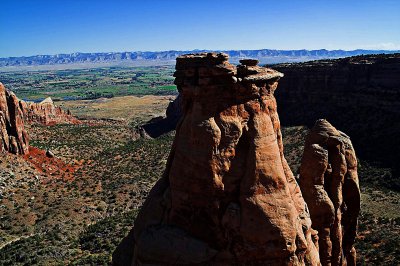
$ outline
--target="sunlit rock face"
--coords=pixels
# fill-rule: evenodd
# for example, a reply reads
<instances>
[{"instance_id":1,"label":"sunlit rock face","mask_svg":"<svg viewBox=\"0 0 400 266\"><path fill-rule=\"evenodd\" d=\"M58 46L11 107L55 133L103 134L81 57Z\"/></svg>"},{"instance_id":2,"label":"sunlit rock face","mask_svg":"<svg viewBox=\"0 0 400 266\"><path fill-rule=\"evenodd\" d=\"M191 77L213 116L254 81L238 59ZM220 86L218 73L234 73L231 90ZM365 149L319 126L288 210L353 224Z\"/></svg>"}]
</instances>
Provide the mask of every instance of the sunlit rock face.
<instances>
[{"instance_id":1,"label":"sunlit rock face","mask_svg":"<svg viewBox=\"0 0 400 266\"><path fill-rule=\"evenodd\" d=\"M357 220L360 209L360 192L357 171L357 162L356 155L349 137L335 128L326 120L320 119L315 123L306 140L304 152L300 169L300 186L311 215L312 223L313 228L318 231L319 241L319 252L322 265L356 265L356 252L354 247L357 225Z\"/></svg>"},{"instance_id":2,"label":"sunlit rock face","mask_svg":"<svg viewBox=\"0 0 400 266\"><path fill-rule=\"evenodd\" d=\"M39 103L29 102L21 100L12 92L6 89L2 83L0 83L0 152L10 152L16 154L25 154L29 153L29 137L25 129L25 123L37 123L45 125L64 124L77 124L81 123L78 119L73 116L69 110L65 111L59 107L55 106L50 97Z\"/></svg>"},{"instance_id":3,"label":"sunlit rock face","mask_svg":"<svg viewBox=\"0 0 400 266\"><path fill-rule=\"evenodd\" d=\"M25 154L29 153L29 138L24 126L27 123L37 123L45 125L51 125L64 123L73 124L79 124L81 122L71 114L69 110L65 111L62 108L55 106L50 97L39 103L29 102L21 100L12 92L6 89L2 83L0 83L0 151L5 152L10 152L16 154Z\"/></svg>"},{"instance_id":4,"label":"sunlit rock face","mask_svg":"<svg viewBox=\"0 0 400 266\"><path fill-rule=\"evenodd\" d=\"M29 139L24 127L24 120L23 113L20 107L19 101L15 94L10 91L6 90L2 83L0 83L0 152L10 152L16 154L27 154L29 150Z\"/></svg>"},{"instance_id":5,"label":"sunlit rock face","mask_svg":"<svg viewBox=\"0 0 400 266\"><path fill-rule=\"evenodd\" d=\"M20 105L25 118L27 122L32 123L37 123L45 125L66 124L78 124L81 122L73 116L69 110L63 110L60 106L55 106L51 98L49 97L44 100L38 103L21 101Z\"/></svg>"},{"instance_id":6,"label":"sunlit rock face","mask_svg":"<svg viewBox=\"0 0 400 266\"><path fill-rule=\"evenodd\" d=\"M186 54L177 58L175 80L181 98L182 116L176 128L176 134L164 174L151 191L135 222L134 229L115 252L113 257L114 265L174 265L179 264L204 265L319 265L319 256L316 246L317 232L311 229L311 220L299 187L284 157L280 125L274 93L283 74L271 69L257 66L257 60L242 60L239 66L230 65L227 54L219 53Z\"/></svg>"}]
</instances>

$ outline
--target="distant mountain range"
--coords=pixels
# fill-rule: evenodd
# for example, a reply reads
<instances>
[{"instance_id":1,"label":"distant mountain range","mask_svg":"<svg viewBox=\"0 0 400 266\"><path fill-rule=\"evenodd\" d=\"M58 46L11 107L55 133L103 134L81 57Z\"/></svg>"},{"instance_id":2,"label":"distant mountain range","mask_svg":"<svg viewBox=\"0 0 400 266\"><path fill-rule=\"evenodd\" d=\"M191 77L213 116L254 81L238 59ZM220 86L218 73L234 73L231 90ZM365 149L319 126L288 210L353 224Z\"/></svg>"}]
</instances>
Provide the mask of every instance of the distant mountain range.
<instances>
[{"instance_id":1,"label":"distant mountain range","mask_svg":"<svg viewBox=\"0 0 400 266\"><path fill-rule=\"evenodd\" d=\"M49 55L41 55L17 57L0 58L0 68L31 66L72 65L76 64L89 65L103 64L112 65L137 65L141 62L148 65L152 62L159 64L163 62L166 63L174 61L177 56L184 54L191 53L206 52L210 50L172 51L144 52L121 52L99 53L77 53ZM261 63L278 63L306 61L320 59L348 57L349 56L389 53L398 53L400 50L396 51L382 50L364 50L360 49L351 51L339 50L328 50L324 49L316 50L284 50L262 49L260 50L231 50L221 51L230 55L232 63L243 58L255 58L259 59Z\"/></svg>"}]
</instances>

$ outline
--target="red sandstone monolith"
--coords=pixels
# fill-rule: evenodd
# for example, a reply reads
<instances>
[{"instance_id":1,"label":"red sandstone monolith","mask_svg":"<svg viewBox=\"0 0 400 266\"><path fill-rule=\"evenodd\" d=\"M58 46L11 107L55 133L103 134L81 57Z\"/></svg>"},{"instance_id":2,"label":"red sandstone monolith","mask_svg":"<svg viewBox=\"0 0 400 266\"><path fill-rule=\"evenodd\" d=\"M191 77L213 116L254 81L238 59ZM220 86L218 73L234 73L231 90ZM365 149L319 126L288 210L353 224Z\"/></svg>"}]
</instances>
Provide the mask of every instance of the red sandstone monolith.
<instances>
[{"instance_id":1,"label":"red sandstone monolith","mask_svg":"<svg viewBox=\"0 0 400 266\"><path fill-rule=\"evenodd\" d=\"M114 253L113 260L114 265L174 265L178 264L197 265L319 265L319 258L316 246L317 232L311 229L311 220L299 187L284 157L281 131L274 92L283 74L268 68L259 67L256 60L246 60L236 67L228 63L228 55L221 53L186 54L177 58L175 79L182 101L182 117L176 128L176 134L164 174L151 191L135 222L134 229Z\"/></svg>"},{"instance_id":2,"label":"red sandstone monolith","mask_svg":"<svg viewBox=\"0 0 400 266\"><path fill-rule=\"evenodd\" d=\"M314 229L318 230L319 242L319 252L322 265L356 265L356 252L354 246L357 224L357 219L360 209L360 192L357 171L357 162L356 155L349 137L335 128L325 120L322 119L317 121L307 137L304 152L300 169L300 186L305 200L309 208Z\"/></svg>"},{"instance_id":3,"label":"red sandstone monolith","mask_svg":"<svg viewBox=\"0 0 400 266\"><path fill-rule=\"evenodd\" d=\"M0 84L0 151L5 151L10 152L16 154L27 154L29 150L29 139L24 127L24 118L23 113L20 107L18 99L13 92L7 91L1 82Z\"/></svg>"}]
</instances>

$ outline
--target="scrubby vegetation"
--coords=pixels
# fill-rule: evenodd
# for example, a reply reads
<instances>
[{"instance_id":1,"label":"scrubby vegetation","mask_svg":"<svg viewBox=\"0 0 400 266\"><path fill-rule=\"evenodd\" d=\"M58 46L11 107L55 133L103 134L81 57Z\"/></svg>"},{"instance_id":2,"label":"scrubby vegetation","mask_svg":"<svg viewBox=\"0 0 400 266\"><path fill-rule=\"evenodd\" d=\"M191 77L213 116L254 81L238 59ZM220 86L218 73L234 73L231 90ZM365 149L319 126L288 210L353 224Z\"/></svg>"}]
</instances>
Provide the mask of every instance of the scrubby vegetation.
<instances>
[{"instance_id":1,"label":"scrubby vegetation","mask_svg":"<svg viewBox=\"0 0 400 266\"><path fill-rule=\"evenodd\" d=\"M133 139L132 129L124 123L111 122L113 123L93 126L83 125L62 125L50 127L33 126L31 130L33 139L30 144L43 149L51 149L57 157L69 164L79 164L71 179L67 180L61 175L47 175L46 170L42 173L32 169L32 176L38 175L35 185L29 185L31 176L23 178L25 172L15 173L22 178L16 183L11 184L4 190L0 215L0 245L5 246L0 249L0 265L27 265L42 264L103 265L109 265L112 252L116 246L131 228L138 209L155 181L161 176L172 141L173 135L167 135L157 139ZM24 165L22 161L18 168L23 169ZM47 165L42 169L47 169L54 166ZM10 170L11 174L16 174Z\"/></svg>"},{"instance_id":2,"label":"scrubby vegetation","mask_svg":"<svg viewBox=\"0 0 400 266\"><path fill-rule=\"evenodd\" d=\"M31 139L30 144L38 151L52 150L56 159L46 159L43 154L33 152L24 158L8 154L0 158L0 265L109 265L112 253L117 245L132 227L135 217L150 189L162 175L173 139L174 132L155 139L138 138L136 126L163 112L172 96L147 96L139 98L128 96L86 101L71 101L62 103L87 120L83 125L59 125L48 127L34 125L28 128ZM0 73L0 78L7 84L18 84L18 94L25 98L41 98L47 96L81 98L94 98L107 96L176 93L171 78L172 68L106 68L87 70L44 71L15 74ZM394 189L399 186L393 178L391 169L379 167L376 163L360 160L359 173L362 192L362 212L359 228L359 236L356 242L360 265L395 265L400 259L397 249L400 245L400 215L399 211L400 193ZM282 129L286 157L295 175L298 174L305 138L308 132L307 127L288 127Z\"/></svg>"},{"instance_id":3,"label":"scrubby vegetation","mask_svg":"<svg viewBox=\"0 0 400 266\"><path fill-rule=\"evenodd\" d=\"M400 219L399 217L391 219L383 217L378 217L374 214L362 211L362 213L359 222L359 233L356 246L358 251L358 260L360 265L398 265L400 257L398 250L400 242Z\"/></svg>"},{"instance_id":4,"label":"scrubby vegetation","mask_svg":"<svg viewBox=\"0 0 400 266\"><path fill-rule=\"evenodd\" d=\"M132 130L129 124L113 121L93 126L83 125L62 125L51 127L31 127L33 145L45 149L50 149L67 163L81 164L73 174L73 179L65 180L54 175L48 176L44 173L39 173L39 180L23 179L24 173L11 168L5 172L23 181L9 185L3 194L0 227L1 236L0 265L68 264L73 265L108 265L111 259L111 255L116 246L132 227L135 217L149 190L157 179L162 175L174 134L168 134L156 139L133 139ZM400 215L398 211L400 196L398 192L380 187L380 183L386 181L388 169L380 169L361 161L360 168L360 177L362 189L362 211L357 242L359 261L362 265L394 265L400 258L395 249L400 245L399 230ZM294 172L298 171L305 137L308 131L306 127L283 128L285 155ZM37 174L34 169L30 169L30 176Z\"/></svg>"},{"instance_id":5,"label":"scrubby vegetation","mask_svg":"<svg viewBox=\"0 0 400 266\"><path fill-rule=\"evenodd\" d=\"M81 234L77 236L69 234L61 229L57 229L44 233L31 236L17 240L2 248L0 252L0 265L46 265L50 264L69 265L109 265L111 258L111 253L116 247L124 236L128 233L132 226L137 213L136 209L123 213L105 218L91 225L83 226Z\"/></svg>"}]
</instances>

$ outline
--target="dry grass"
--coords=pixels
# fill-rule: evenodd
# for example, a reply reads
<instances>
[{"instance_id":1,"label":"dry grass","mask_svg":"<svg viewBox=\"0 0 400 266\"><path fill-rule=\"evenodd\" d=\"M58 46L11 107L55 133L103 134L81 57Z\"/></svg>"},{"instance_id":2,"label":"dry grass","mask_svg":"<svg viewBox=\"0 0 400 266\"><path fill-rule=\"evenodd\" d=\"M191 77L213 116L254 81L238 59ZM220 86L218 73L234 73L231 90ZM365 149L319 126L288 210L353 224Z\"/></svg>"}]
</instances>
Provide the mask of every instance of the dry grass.
<instances>
[{"instance_id":1,"label":"dry grass","mask_svg":"<svg viewBox=\"0 0 400 266\"><path fill-rule=\"evenodd\" d=\"M102 98L91 100L68 101L58 102L59 105L64 107L70 109L72 113L79 117L92 118L114 119L130 121L134 119L148 120L149 119L156 116L165 115L165 111L170 101L174 99L177 96L163 96L147 95L142 97L128 96L109 98Z\"/></svg>"}]
</instances>

